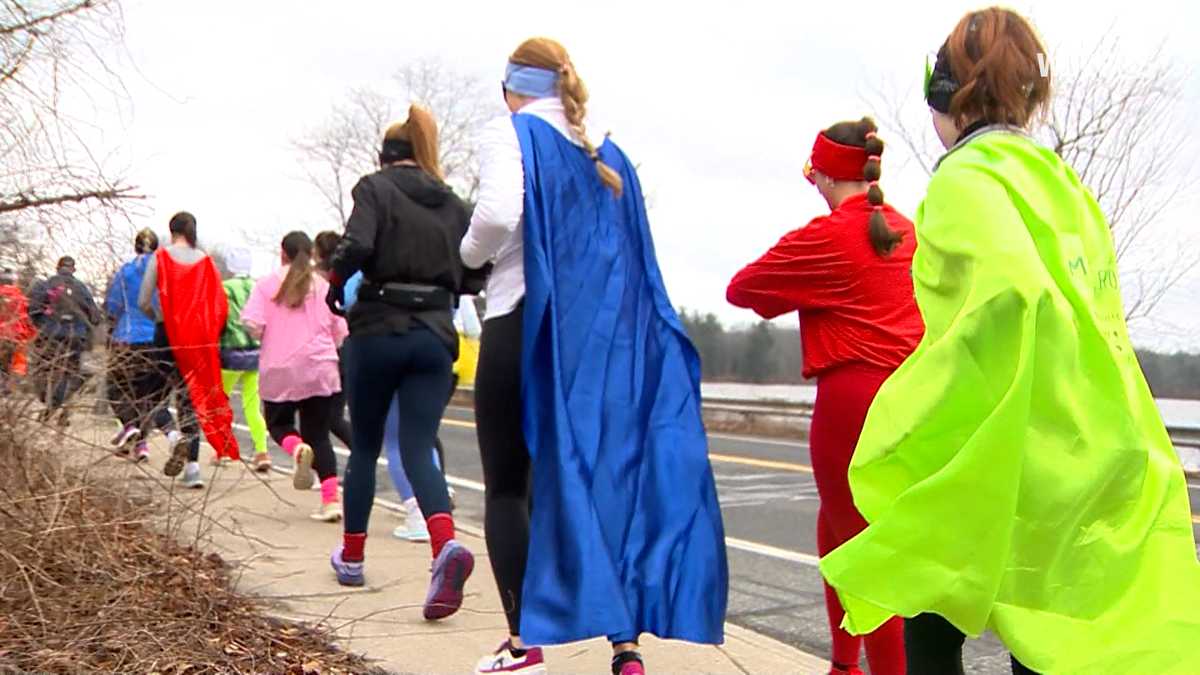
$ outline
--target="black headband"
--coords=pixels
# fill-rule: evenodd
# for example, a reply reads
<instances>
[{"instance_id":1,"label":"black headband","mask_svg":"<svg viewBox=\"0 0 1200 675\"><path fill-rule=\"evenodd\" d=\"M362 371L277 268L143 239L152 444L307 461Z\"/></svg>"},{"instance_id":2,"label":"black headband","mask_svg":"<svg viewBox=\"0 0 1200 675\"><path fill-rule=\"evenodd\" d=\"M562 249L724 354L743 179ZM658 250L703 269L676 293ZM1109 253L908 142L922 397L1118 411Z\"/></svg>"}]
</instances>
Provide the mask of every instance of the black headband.
<instances>
[{"instance_id":1,"label":"black headband","mask_svg":"<svg viewBox=\"0 0 1200 675\"><path fill-rule=\"evenodd\" d=\"M403 160L409 160L414 158L414 151L411 142L401 139L385 139L382 144L382 148L379 154L379 161L381 165L384 165Z\"/></svg>"},{"instance_id":2,"label":"black headband","mask_svg":"<svg viewBox=\"0 0 1200 675\"><path fill-rule=\"evenodd\" d=\"M925 90L925 98L929 107L944 114L949 114L951 106L951 100L960 87L959 83L955 80L950 67L947 47L943 45L938 51L936 63L933 68L927 75Z\"/></svg>"}]
</instances>

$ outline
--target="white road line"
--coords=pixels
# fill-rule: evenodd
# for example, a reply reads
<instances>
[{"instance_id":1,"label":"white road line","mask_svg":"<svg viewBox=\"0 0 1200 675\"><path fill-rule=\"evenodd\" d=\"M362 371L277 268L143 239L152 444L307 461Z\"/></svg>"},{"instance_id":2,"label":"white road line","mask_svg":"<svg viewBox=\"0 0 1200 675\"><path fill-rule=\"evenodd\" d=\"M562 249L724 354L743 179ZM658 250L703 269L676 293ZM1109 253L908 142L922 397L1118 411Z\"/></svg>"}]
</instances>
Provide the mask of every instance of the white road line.
<instances>
[{"instance_id":1,"label":"white road line","mask_svg":"<svg viewBox=\"0 0 1200 675\"><path fill-rule=\"evenodd\" d=\"M726 537L726 543L728 547L747 552L815 567L819 564L819 557L807 554L749 541L730 537Z\"/></svg>"},{"instance_id":2,"label":"white road line","mask_svg":"<svg viewBox=\"0 0 1200 675\"><path fill-rule=\"evenodd\" d=\"M798 563L816 567L820 558L808 554L732 537L726 537L726 544L729 548L786 561ZM479 492L484 492L484 485L476 481L447 475L446 480L450 485ZM402 505L377 496L375 502L390 510L402 513L404 512ZM456 521L456 527L470 534L482 538L483 530ZM341 446L335 446L334 452L343 457L349 457L349 451ZM292 471L279 467L272 467L277 472L290 475ZM233 424L235 428L248 432L250 428L241 424ZM386 467L387 461L385 457L380 457L378 461Z\"/></svg>"},{"instance_id":3,"label":"white road line","mask_svg":"<svg viewBox=\"0 0 1200 675\"><path fill-rule=\"evenodd\" d=\"M707 433L709 438L755 444L781 446L794 448L805 447L806 443L795 440L784 440L740 435L736 435L716 433ZM459 406L448 406L446 410L454 410L462 412L473 413L472 409ZM469 420L459 420L455 419L456 422L469 422Z\"/></svg>"}]
</instances>

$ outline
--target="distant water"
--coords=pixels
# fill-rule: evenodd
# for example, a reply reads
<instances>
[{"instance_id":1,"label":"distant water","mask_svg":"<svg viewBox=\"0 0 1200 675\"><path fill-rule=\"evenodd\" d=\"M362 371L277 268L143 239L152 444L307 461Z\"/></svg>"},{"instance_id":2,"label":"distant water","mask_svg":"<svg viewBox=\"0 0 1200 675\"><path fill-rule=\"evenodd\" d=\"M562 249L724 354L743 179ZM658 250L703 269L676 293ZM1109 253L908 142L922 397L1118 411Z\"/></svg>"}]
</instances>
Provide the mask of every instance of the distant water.
<instances>
[{"instance_id":1,"label":"distant water","mask_svg":"<svg viewBox=\"0 0 1200 675\"><path fill-rule=\"evenodd\" d=\"M702 397L708 398L763 402L800 403L811 403L815 401L816 387L811 385L760 385L736 383L702 383ZM1157 403L1167 426L1177 428L1200 430L1200 400L1158 399Z\"/></svg>"}]
</instances>

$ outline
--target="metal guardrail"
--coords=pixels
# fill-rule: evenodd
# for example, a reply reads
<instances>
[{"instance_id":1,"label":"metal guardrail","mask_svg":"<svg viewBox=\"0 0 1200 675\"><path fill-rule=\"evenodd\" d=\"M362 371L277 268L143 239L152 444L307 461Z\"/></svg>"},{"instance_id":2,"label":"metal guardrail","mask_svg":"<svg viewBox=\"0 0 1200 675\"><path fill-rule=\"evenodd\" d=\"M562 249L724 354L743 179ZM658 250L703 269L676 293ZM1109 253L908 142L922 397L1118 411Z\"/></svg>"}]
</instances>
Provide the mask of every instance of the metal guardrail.
<instances>
[{"instance_id":1,"label":"metal guardrail","mask_svg":"<svg viewBox=\"0 0 1200 675\"><path fill-rule=\"evenodd\" d=\"M807 402L767 401L721 398L707 398L702 401L706 418L717 415L726 419L743 419L748 425L757 419L770 419L782 426L801 423L806 425L811 421L812 404ZM1168 425L1167 429L1173 443L1179 446L1200 448L1200 429L1195 429ZM464 386L459 388L456 397L461 395L460 404L462 399L473 400L473 388Z\"/></svg>"}]
</instances>

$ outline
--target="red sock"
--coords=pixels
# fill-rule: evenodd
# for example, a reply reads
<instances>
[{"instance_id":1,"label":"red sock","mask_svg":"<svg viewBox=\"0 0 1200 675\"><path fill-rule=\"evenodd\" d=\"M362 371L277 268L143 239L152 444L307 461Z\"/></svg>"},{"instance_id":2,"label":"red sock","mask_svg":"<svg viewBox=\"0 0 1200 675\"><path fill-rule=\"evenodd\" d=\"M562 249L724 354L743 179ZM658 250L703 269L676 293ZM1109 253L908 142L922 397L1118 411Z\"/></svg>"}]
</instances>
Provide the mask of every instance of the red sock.
<instances>
[{"instance_id":1,"label":"red sock","mask_svg":"<svg viewBox=\"0 0 1200 675\"><path fill-rule=\"evenodd\" d=\"M432 555L436 559L447 542L454 539L455 530L453 518L449 513L438 513L427 518L427 528L430 534L430 538L432 550Z\"/></svg>"},{"instance_id":2,"label":"red sock","mask_svg":"<svg viewBox=\"0 0 1200 675\"><path fill-rule=\"evenodd\" d=\"M366 533L352 533L346 532L343 537L343 545L342 560L349 562L362 562L364 559L364 550Z\"/></svg>"}]
</instances>

